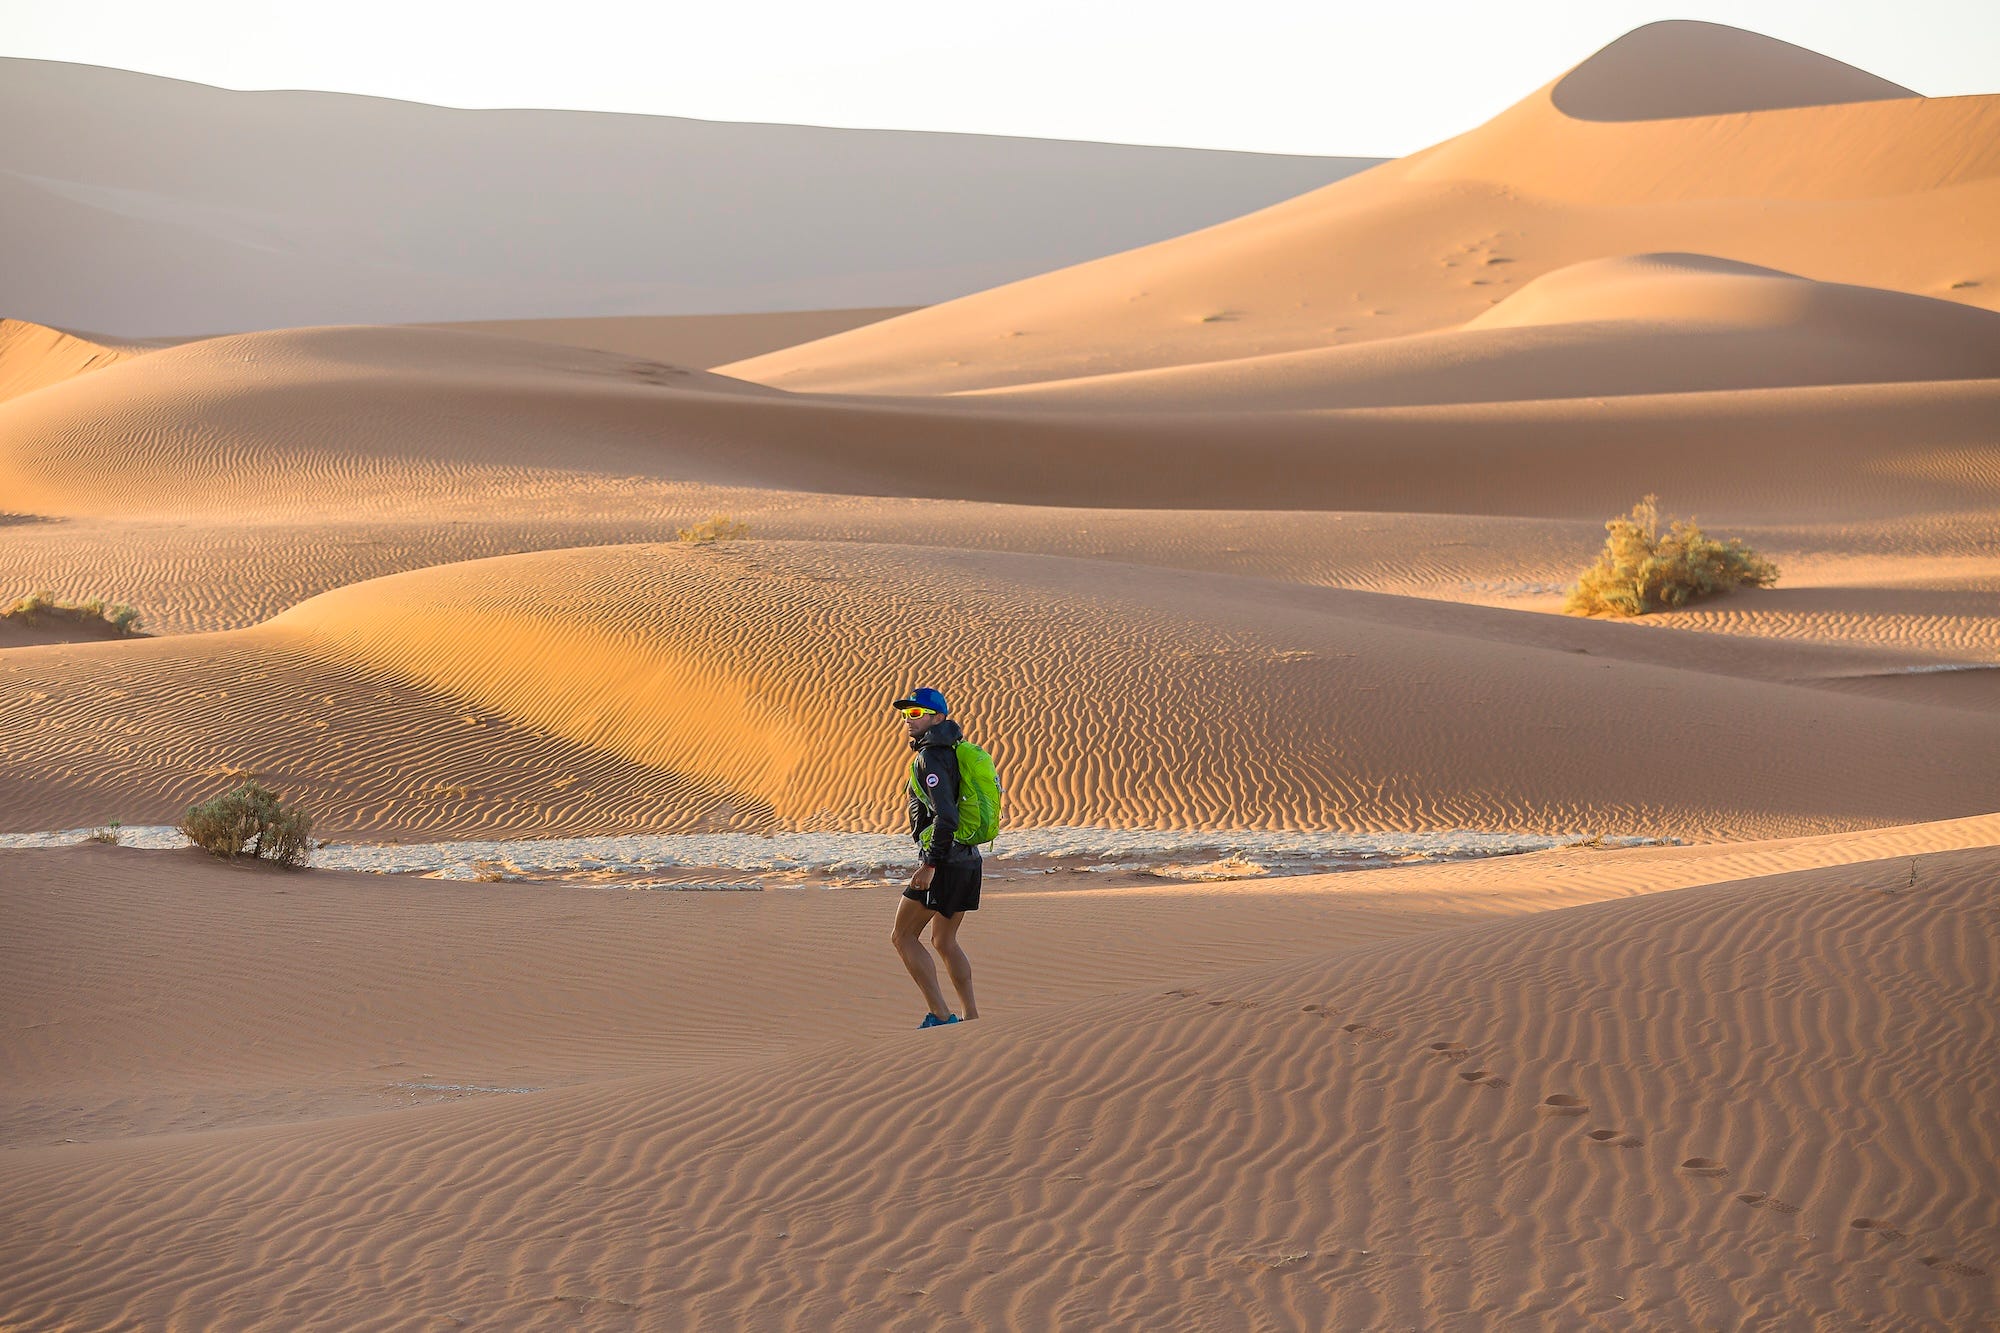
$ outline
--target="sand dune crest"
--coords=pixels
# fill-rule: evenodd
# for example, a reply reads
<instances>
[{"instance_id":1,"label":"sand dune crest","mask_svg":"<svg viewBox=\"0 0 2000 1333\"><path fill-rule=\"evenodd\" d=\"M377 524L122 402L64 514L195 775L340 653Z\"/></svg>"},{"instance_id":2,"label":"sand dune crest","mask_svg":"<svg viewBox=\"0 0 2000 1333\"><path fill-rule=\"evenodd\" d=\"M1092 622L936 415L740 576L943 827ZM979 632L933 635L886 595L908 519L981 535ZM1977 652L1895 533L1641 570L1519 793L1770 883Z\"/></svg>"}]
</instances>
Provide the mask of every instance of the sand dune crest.
<instances>
[{"instance_id":1,"label":"sand dune crest","mask_svg":"<svg viewBox=\"0 0 2000 1333\"><path fill-rule=\"evenodd\" d=\"M1698 252L1829 282L1885 288L1993 308L2000 288L1984 238L2000 218L2000 96L1924 99L1778 42L1704 24L1662 24L1634 33L1599 72L1587 63L1570 77L1634 88L1635 110L1648 110L1649 88L1682 88L1751 89L1770 106L1660 119L1582 120L1551 100L1564 79L1530 95L1485 124L1431 148L1231 222L723 368L726 373L795 389L911 394L1000 387L1363 343L1462 325L1538 276L1593 259L1657 252ZM1635 60L1649 65L1651 83L1622 68Z\"/></svg>"},{"instance_id":2,"label":"sand dune crest","mask_svg":"<svg viewBox=\"0 0 2000 1333\"><path fill-rule=\"evenodd\" d=\"M1617 39L1562 77L1551 89L1551 100L1565 114L1584 120L1616 122L1697 117L1920 96L1911 90L1818 53L1748 31L1711 23L1672 20L1647 24Z\"/></svg>"},{"instance_id":3,"label":"sand dune crest","mask_svg":"<svg viewBox=\"0 0 2000 1333\"><path fill-rule=\"evenodd\" d=\"M137 353L131 346L96 340L20 320L0 318L0 403L83 373L111 366Z\"/></svg>"},{"instance_id":4,"label":"sand dune crest","mask_svg":"<svg viewBox=\"0 0 2000 1333\"><path fill-rule=\"evenodd\" d=\"M1579 262L1537 277L1464 325L1471 329L1566 323L1636 321L1781 330L1806 326L1857 339L1875 332L1885 340L1908 338L1942 352L1961 340L1990 351L2000 327L2000 314L1943 300L1886 289L1816 281L1781 271L1708 255L1646 254ZM1979 361L1961 374L1938 373L1935 378L1991 377L1991 364Z\"/></svg>"},{"instance_id":5,"label":"sand dune crest","mask_svg":"<svg viewBox=\"0 0 2000 1333\"><path fill-rule=\"evenodd\" d=\"M1544 274L1458 328L1348 345L979 391L965 395L1019 406L1092 407L1133 411L1185 410L1284 411L1766 389L1813 385L2000 378L2000 314L1906 293L1820 282L1707 256L1646 255L1588 261Z\"/></svg>"}]
</instances>

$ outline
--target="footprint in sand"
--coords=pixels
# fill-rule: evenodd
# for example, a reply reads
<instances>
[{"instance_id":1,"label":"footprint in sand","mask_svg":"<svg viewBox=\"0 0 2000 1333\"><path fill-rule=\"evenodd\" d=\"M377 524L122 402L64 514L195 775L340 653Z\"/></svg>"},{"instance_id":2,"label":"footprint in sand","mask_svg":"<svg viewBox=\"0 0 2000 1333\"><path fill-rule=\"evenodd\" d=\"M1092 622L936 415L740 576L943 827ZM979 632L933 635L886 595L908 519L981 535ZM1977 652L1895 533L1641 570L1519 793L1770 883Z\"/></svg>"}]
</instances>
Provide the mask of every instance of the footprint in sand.
<instances>
[{"instance_id":1,"label":"footprint in sand","mask_svg":"<svg viewBox=\"0 0 2000 1333\"><path fill-rule=\"evenodd\" d=\"M1450 1040L1430 1043L1429 1050L1450 1061L1461 1061L1470 1057L1471 1051L1464 1045Z\"/></svg>"},{"instance_id":2,"label":"footprint in sand","mask_svg":"<svg viewBox=\"0 0 2000 1333\"><path fill-rule=\"evenodd\" d=\"M1960 1276L1981 1277L1986 1275L1984 1269L1937 1255L1929 1255L1921 1259L1922 1265L1933 1270Z\"/></svg>"},{"instance_id":3,"label":"footprint in sand","mask_svg":"<svg viewBox=\"0 0 2000 1333\"><path fill-rule=\"evenodd\" d=\"M1469 1084L1498 1088L1509 1087L1509 1081L1482 1069L1475 1068L1458 1071L1458 1078Z\"/></svg>"},{"instance_id":4,"label":"footprint in sand","mask_svg":"<svg viewBox=\"0 0 2000 1333\"><path fill-rule=\"evenodd\" d=\"M1736 1195L1737 1200L1751 1207L1763 1208L1779 1214L1794 1214L1800 1211L1799 1206L1773 1197L1762 1191L1750 1191Z\"/></svg>"},{"instance_id":5,"label":"footprint in sand","mask_svg":"<svg viewBox=\"0 0 2000 1333\"><path fill-rule=\"evenodd\" d=\"M1887 1220L1865 1217L1859 1217L1850 1221L1850 1229L1874 1234L1889 1240L1900 1240L1905 1238L1903 1233Z\"/></svg>"},{"instance_id":6,"label":"footprint in sand","mask_svg":"<svg viewBox=\"0 0 2000 1333\"><path fill-rule=\"evenodd\" d=\"M1710 1177L1722 1177L1728 1175L1728 1168L1718 1160L1702 1157L1692 1157L1684 1160L1680 1165L1681 1171L1691 1176Z\"/></svg>"},{"instance_id":7,"label":"footprint in sand","mask_svg":"<svg viewBox=\"0 0 2000 1333\"><path fill-rule=\"evenodd\" d=\"M1590 1108L1589 1104L1580 1097L1567 1094L1555 1094L1544 1099L1539 1108L1544 1115L1562 1117L1580 1116L1587 1113Z\"/></svg>"},{"instance_id":8,"label":"footprint in sand","mask_svg":"<svg viewBox=\"0 0 2000 1333\"><path fill-rule=\"evenodd\" d=\"M1634 1135L1614 1129L1597 1129L1589 1132L1587 1136L1591 1141L1608 1146L1631 1148L1641 1146L1643 1141Z\"/></svg>"},{"instance_id":9,"label":"footprint in sand","mask_svg":"<svg viewBox=\"0 0 2000 1333\"><path fill-rule=\"evenodd\" d=\"M1343 1025L1342 1031L1368 1040L1377 1041L1388 1039L1396 1035L1395 1030L1376 1027L1360 1022L1352 1022Z\"/></svg>"}]
</instances>

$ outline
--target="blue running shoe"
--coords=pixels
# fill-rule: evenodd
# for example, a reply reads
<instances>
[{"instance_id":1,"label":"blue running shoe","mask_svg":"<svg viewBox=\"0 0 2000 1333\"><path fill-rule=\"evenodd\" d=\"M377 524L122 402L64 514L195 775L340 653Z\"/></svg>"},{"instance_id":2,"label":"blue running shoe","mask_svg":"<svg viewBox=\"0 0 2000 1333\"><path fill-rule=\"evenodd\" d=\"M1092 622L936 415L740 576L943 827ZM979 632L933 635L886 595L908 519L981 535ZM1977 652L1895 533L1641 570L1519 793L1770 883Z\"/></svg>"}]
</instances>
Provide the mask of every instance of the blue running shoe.
<instances>
[{"instance_id":1,"label":"blue running shoe","mask_svg":"<svg viewBox=\"0 0 2000 1333\"><path fill-rule=\"evenodd\" d=\"M927 1012L920 1026L920 1030L957 1023L961 1020L958 1015L953 1014L946 1018L941 1019Z\"/></svg>"}]
</instances>

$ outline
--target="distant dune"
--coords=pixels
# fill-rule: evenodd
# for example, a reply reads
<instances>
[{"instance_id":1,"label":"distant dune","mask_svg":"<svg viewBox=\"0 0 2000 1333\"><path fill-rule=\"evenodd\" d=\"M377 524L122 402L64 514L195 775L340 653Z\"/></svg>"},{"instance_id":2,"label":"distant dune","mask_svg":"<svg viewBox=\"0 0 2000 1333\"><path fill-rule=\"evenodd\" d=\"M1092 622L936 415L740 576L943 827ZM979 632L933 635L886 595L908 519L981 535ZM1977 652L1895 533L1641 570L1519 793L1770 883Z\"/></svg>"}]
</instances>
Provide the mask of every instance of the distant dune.
<instances>
[{"instance_id":1,"label":"distant dune","mask_svg":"<svg viewBox=\"0 0 2000 1333\"><path fill-rule=\"evenodd\" d=\"M1791 44L1741 30L1726 31L1706 23L1679 22L1650 24L1609 44L1554 85L1549 96L1560 112L1578 119L1617 122L1694 118L1788 108L1919 97L1918 93L1867 72Z\"/></svg>"},{"instance_id":2,"label":"distant dune","mask_svg":"<svg viewBox=\"0 0 2000 1333\"><path fill-rule=\"evenodd\" d=\"M927 304L1221 220L1366 168L1374 159L1296 157L961 135L708 122L666 117L534 110L464 110L321 92L241 92L92 66L0 59L0 247L36 263L10 265L0 286L0 312L46 324L129 334L193 334L312 324L746 312Z\"/></svg>"},{"instance_id":3,"label":"distant dune","mask_svg":"<svg viewBox=\"0 0 2000 1333\"><path fill-rule=\"evenodd\" d=\"M748 358L909 312L904 306L837 310L808 310L755 314L659 316L609 316L596 318L497 320L427 325L444 330L473 332L615 352L654 361L703 368Z\"/></svg>"},{"instance_id":4,"label":"distant dune","mask_svg":"<svg viewBox=\"0 0 2000 1333\"><path fill-rule=\"evenodd\" d=\"M1894 86L1757 35L1707 24L1665 23L1642 28L1477 129L1409 157L1225 224L720 369L794 390L921 394L1028 385L1350 346L1457 328L1544 276L1583 262L1673 251L1773 269L1813 281L1880 288L1992 309L2000 305L2000 273L1989 238L2000 223L2000 97L1882 100ZM1658 105L1656 83L1686 80L1728 115ZM1564 88L1587 87L1592 119L1564 111ZM1637 62L1660 72L1651 83L1621 73ZM1646 318L1642 294L1634 290L1629 318Z\"/></svg>"},{"instance_id":5,"label":"distant dune","mask_svg":"<svg viewBox=\"0 0 2000 1333\"><path fill-rule=\"evenodd\" d=\"M1700 256L1652 255L1588 261L1541 275L1467 323L1450 329L1326 347L981 391L987 400L1071 410L1086 405L1129 410L1285 410L1605 398L1850 384L2000 379L2000 314L1910 294L1827 283Z\"/></svg>"},{"instance_id":6,"label":"distant dune","mask_svg":"<svg viewBox=\"0 0 2000 1333\"><path fill-rule=\"evenodd\" d=\"M756 382L608 353L456 331L369 327L289 330L204 340L158 351L0 403L0 481L14 509L47 517L399 517L596 516L643 511L658 488L693 485L1060 505L1490 513L1577 518L1616 509L1659 486L1712 512L1860 519L1955 505L1962 488L1991 485L2000 465L1989 445L2000 379L1950 373L1995 369L2000 315L1884 293L1814 293L1797 327L1639 321L1464 330L1355 347L1061 384L1046 391L909 398L788 393ZM1880 333L1853 308L1903 319Z\"/></svg>"}]
</instances>

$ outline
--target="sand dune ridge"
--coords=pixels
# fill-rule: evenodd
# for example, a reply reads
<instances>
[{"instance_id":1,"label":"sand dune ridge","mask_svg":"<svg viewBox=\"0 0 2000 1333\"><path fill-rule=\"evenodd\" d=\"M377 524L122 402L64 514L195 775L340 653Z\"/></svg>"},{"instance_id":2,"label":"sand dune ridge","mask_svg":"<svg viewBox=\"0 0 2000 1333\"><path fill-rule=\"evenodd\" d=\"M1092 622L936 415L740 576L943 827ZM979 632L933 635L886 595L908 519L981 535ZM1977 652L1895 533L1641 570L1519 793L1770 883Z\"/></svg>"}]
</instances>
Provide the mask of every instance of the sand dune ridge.
<instances>
[{"instance_id":1,"label":"sand dune ridge","mask_svg":"<svg viewBox=\"0 0 2000 1333\"><path fill-rule=\"evenodd\" d=\"M1818 53L1754 33L1715 24L1684 20L1649 23L1619 38L1564 75L1550 89L1550 99L1564 114L1584 120L1621 121L1688 118L1920 96L1911 90Z\"/></svg>"}]
</instances>

